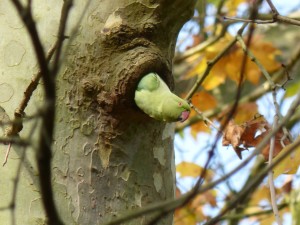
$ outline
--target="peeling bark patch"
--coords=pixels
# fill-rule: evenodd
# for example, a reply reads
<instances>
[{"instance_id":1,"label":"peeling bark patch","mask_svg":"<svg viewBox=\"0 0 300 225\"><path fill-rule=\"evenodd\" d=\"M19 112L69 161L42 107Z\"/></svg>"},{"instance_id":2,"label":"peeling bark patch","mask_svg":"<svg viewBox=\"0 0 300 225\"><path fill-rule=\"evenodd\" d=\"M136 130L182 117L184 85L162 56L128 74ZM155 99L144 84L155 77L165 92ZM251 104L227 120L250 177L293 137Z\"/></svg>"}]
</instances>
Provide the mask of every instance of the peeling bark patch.
<instances>
[{"instance_id":1,"label":"peeling bark patch","mask_svg":"<svg viewBox=\"0 0 300 225\"><path fill-rule=\"evenodd\" d=\"M163 131L162 140L164 140L170 138L170 133L174 133L175 127L175 123L167 123Z\"/></svg>"},{"instance_id":2,"label":"peeling bark patch","mask_svg":"<svg viewBox=\"0 0 300 225\"><path fill-rule=\"evenodd\" d=\"M102 33L106 42L108 43L112 42L120 44L128 42L136 37L140 37L146 34L153 35L153 33L156 29L158 24L158 20L155 11L157 10L157 6L152 8L138 2L134 2L136 3L128 4L126 7L118 9L110 15L106 21L104 26L102 30ZM137 13L130 13L133 11Z\"/></svg>"},{"instance_id":3,"label":"peeling bark patch","mask_svg":"<svg viewBox=\"0 0 300 225\"><path fill-rule=\"evenodd\" d=\"M154 173L153 176L154 181L154 185L156 189L157 193L158 191L159 193L162 188L162 182L163 184L162 175L159 173Z\"/></svg>"},{"instance_id":4,"label":"peeling bark patch","mask_svg":"<svg viewBox=\"0 0 300 225\"><path fill-rule=\"evenodd\" d=\"M14 90L11 85L10 85L6 83L2 83L1 85L0 83L0 103L3 103L9 101L12 97L14 93Z\"/></svg>"},{"instance_id":5,"label":"peeling bark patch","mask_svg":"<svg viewBox=\"0 0 300 225\"><path fill-rule=\"evenodd\" d=\"M85 123L83 123L80 130L83 134L87 136L91 135L95 127L94 122L94 116L90 116Z\"/></svg>"},{"instance_id":6,"label":"peeling bark patch","mask_svg":"<svg viewBox=\"0 0 300 225\"><path fill-rule=\"evenodd\" d=\"M83 152L85 156L89 155L92 151L92 145L89 143L85 143L83 146Z\"/></svg>"},{"instance_id":7,"label":"peeling bark patch","mask_svg":"<svg viewBox=\"0 0 300 225\"><path fill-rule=\"evenodd\" d=\"M84 169L81 167L79 167L76 172L76 173L79 177L83 177L85 173L84 174Z\"/></svg>"},{"instance_id":8,"label":"peeling bark patch","mask_svg":"<svg viewBox=\"0 0 300 225\"><path fill-rule=\"evenodd\" d=\"M110 146L106 146L109 148L102 149L99 151L99 155L101 162L103 168L107 168L109 164L109 160L111 153L112 150Z\"/></svg>"},{"instance_id":9,"label":"peeling bark patch","mask_svg":"<svg viewBox=\"0 0 300 225\"><path fill-rule=\"evenodd\" d=\"M128 181L128 180L130 176L131 172L130 172L128 167L124 167L126 168L122 168L122 170L120 174L120 176L124 181Z\"/></svg>"},{"instance_id":10,"label":"peeling bark patch","mask_svg":"<svg viewBox=\"0 0 300 225\"><path fill-rule=\"evenodd\" d=\"M21 62L26 52L25 47L24 49L23 45L16 41L10 41L4 48L4 60L7 66L11 67L18 66Z\"/></svg>"},{"instance_id":11,"label":"peeling bark patch","mask_svg":"<svg viewBox=\"0 0 300 225\"><path fill-rule=\"evenodd\" d=\"M142 205L142 194L139 190L138 192L136 192L134 196L135 196L135 202L137 206L141 207Z\"/></svg>"},{"instance_id":12,"label":"peeling bark patch","mask_svg":"<svg viewBox=\"0 0 300 225\"><path fill-rule=\"evenodd\" d=\"M118 16L115 11L114 13L110 15L105 23L104 27L102 31L103 33L107 33L108 32L115 27L117 27L121 26L122 22L122 20L119 14Z\"/></svg>"},{"instance_id":13,"label":"peeling bark patch","mask_svg":"<svg viewBox=\"0 0 300 225\"><path fill-rule=\"evenodd\" d=\"M93 127L88 123L84 123L83 125L82 123L81 129L80 129L83 134L87 136L88 136L92 133L93 129Z\"/></svg>"},{"instance_id":14,"label":"peeling bark patch","mask_svg":"<svg viewBox=\"0 0 300 225\"><path fill-rule=\"evenodd\" d=\"M70 120L70 127L74 129L76 129L80 127L81 123L78 119L74 119Z\"/></svg>"},{"instance_id":15,"label":"peeling bark patch","mask_svg":"<svg viewBox=\"0 0 300 225\"><path fill-rule=\"evenodd\" d=\"M163 147L154 147L153 150L154 158L156 158L162 166L165 166L166 161L165 156L165 152Z\"/></svg>"}]
</instances>

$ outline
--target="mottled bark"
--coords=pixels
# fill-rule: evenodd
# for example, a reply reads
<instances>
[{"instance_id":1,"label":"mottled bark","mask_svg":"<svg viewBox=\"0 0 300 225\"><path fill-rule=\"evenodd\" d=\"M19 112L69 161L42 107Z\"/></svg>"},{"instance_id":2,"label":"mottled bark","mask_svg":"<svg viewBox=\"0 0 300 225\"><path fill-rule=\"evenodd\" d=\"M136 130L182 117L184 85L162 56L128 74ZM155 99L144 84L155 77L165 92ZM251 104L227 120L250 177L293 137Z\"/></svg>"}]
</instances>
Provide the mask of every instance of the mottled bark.
<instances>
[{"instance_id":1,"label":"mottled bark","mask_svg":"<svg viewBox=\"0 0 300 225\"><path fill-rule=\"evenodd\" d=\"M62 219L67 224L100 224L127 212L161 200L173 198L175 173L174 168L173 140L174 126L153 120L139 110L134 103L134 90L140 78L149 72L158 72L172 89L174 85L171 73L175 42L180 28L193 13L193 0L179 1L156 0L138 1L134 0L120 1L113 0L91 1L82 19L77 23L87 3L79 0L74 2L67 34L71 38L65 42L65 53L62 58L64 62L57 79L58 90L55 135L53 148L52 177L56 203ZM34 163L29 159L23 171L26 175L20 183L16 214L25 213L24 209L30 208L29 214L16 224L39 224L44 220L42 207L39 203L32 209L32 204L39 202L38 186L36 180ZM54 16L59 14L60 6L53 2L38 2L34 7L39 28L46 49L51 41L55 40L52 36L48 39L49 34L55 33L58 23ZM151 215L146 215L127 224L146 224L151 219ZM172 214L162 219L160 224L172 224ZM30 194L21 197L22 187L29 183L33 186L23 189ZM39 12L47 9L54 12L46 14L46 18ZM31 76L30 72L26 72L26 82ZM0 212L0 219L8 217ZM23 90L23 86L16 86L19 90ZM33 50L26 50L32 55ZM23 48L30 48L29 44ZM22 75L19 79L24 79Z\"/></svg>"}]
</instances>

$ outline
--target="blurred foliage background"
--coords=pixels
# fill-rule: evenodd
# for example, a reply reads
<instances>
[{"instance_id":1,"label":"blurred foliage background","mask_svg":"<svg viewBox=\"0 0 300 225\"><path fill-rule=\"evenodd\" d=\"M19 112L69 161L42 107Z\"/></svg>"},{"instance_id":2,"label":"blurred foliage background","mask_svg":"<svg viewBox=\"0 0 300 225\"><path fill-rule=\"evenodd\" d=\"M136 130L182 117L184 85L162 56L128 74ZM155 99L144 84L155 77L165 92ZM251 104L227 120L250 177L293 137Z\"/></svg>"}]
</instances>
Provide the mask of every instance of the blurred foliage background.
<instances>
[{"instance_id":1,"label":"blurred foliage background","mask_svg":"<svg viewBox=\"0 0 300 225\"><path fill-rule=\"evenodd\" d=\"M300 224L298 199L299 193L299 176L297 172L300 161L300 149L298 145L300 109L292 105L293 100L299 101L300 77L300 31L300 3L296 1L271 0L266 1L246 0L198 0L194 16L184 27L179 35L174 62L174 73L177 85L176 92L191 102L194 109L186 122L177 124L175 144L177 169L177 197L197 186L201 193L195 196L183 207L175 211L175 225L200 224L252 224L269 225L275 221L282 224ZM259 146L264 138L286 119L285 123L263 149ZM273 170L267 168L270 163L278 160L278 164ZM278 216L274 216L274 208L278 208ZM272 187L275 194L271 199ZM274 173L274 177L269 177Z\"/></svg>"}]
</instances>

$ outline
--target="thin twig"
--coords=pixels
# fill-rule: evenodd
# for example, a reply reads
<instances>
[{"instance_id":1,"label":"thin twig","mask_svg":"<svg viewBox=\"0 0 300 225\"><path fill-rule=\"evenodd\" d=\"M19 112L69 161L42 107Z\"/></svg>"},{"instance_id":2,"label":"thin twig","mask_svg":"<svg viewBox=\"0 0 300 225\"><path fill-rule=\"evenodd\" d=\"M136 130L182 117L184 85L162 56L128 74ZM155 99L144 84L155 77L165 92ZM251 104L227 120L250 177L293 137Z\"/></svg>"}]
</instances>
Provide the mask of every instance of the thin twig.
<instances>
[{"instance_id":1,"label":"thin twig","mask_svg":"<svg viewBox=\"0 0 300 225\"><path fill-rule=\"evenodd\" d=\"M260 20L254 19L256 20L240 18L230 17L224 17L224 19L226 19L234 21L251 23L262 24L266 24L278 22L293 25L300 26L300 21L295 19L280 15L280 14L271 0L267 0L267 2L272 11L273 17L272 15L272 19Z\"/></svg>"},{"instance_id":2,"label":"thin twig","mask_svg":"<svg viewBox=\"0 0 300 225\"><path fill-rule=\"evenodd\" d=\"M268 173L268 180L270 191L271 203L274 215L278 224L279 225L281 225L282 224L278 209L276 201L276 196L274 183L273 176L273 170L270 170ZM270 143L269 156L268 163L271 164L272 162L275 145L275 136L277 135L275 135L271 138ZM278 121L278 117L276 114L274 117L273 126L273 130L277 125ZM274 94L275 96L276 99L276 94Z\"/></svg>"},{"instance_id":3,"label":"thin twig","mask_svg":"<svg viewBox=\"0 0 300 225\"><path fill-rule=\"evenodd\" d=\"M18 107L16 108L15 113L15 117L23 117L24 113L25 110L30 100L33 93L36 89L39 83L40 79L42 75L42 71L40 69L33 77L30 83L27 87L25 91L22 99ZM57 48L57 42L48 50L46 58L47 62L49 62L54 54L54 53Z\"/></svg>"},{"instance_id":4,"label":"thin twig","mask_svg":"<svg viewBox=\"0 0 300 225\"><path fill-rule=\"evenodd\" d=\"M217 7L216 18L215 16L214 26L213 35L215 35L217 31L218 27L218 23L219 24L222 22L220 18L221 18L222 10L223 7L226 1L227 0L221 0L218 5Z\"/></svg>"},{"instance_id":5,"label":"thin twig","mask_svg":"<svg viewBox=\"0 0 300 225\"><path fill-rule=\"evenodd\" d=\"M273 13L274 14L280 15L279 14L279 13L271 0L266 0L271 9Z\"/></svg>"},{"instance_id":6,"label":"thin twig","mask_svg":"<svg viewBox=\"0 0 300 225\"><path fill-rule=\"evenodd\" d=\"M197 53L199 53L203 51L208 47L212 45L221 39L225 34L227 30L228 26L224 26L222 29L222 30L219 35L216 36L208 39L204 42L203 42L198 45L187 50L183 53L182 54L178 54L174 59L174 63L177 64L181 62L185 59Z\"/></svg>"},{"instance_id":7,"label":"thin twig","mask_svg":"<svg viewBox=\"0 0 300 225\"><path fill-rule=\"evenodd\" d=\"M226 20L228 20L240 22L252 23L259 24L267 24L273 23L277 22L273 19L267 20L253 20L241 18L232 17L224 16L223 18Z\"/></svg>"},{"instance_id":8,"label":"thin twig","mask_svg":"<svg viewBox=\"0 0 300 225\"><path fill-rule=\"evenodd\" d=\"M275 83L274 82L269 74L265 68L260 62L254 55L249 48L248 49L242 38L239 34L237 38L242 48L245 53L250 59L252 61L257 65L262 73L265 77L268 82L270 83L271 87L271 89L275 89L276 87Z\"/></svg>"},{"instance_id":9,"label":"thin twig","mask_svg":"<svg viewBox=\"0 0 300 225\"><path fill-rule=\"evenodd\" d=\"M6 144L9 143L15 144L21 146L26 146L31 145L29 144L31 143L26 140L22 139L19 137L0 137L0 143Z\"/></svg>"},{"instance_id":10,"label":"thin twig","mask_svg":"<svg viewBox=\"0 0 300 225\"><path fill-rule=\"evenodd\" d=\"M8 145L8 146L5 156L2 166L6 166L5 165L7 162L10 151L12 145L11 141Z\"/></svg>"},{"instance_id":11,"label":"thin twig","mask_svg":"<svg viewBox=\"0 0 300 225\"><path fill-rule=\"evenodd\" d=\"M192 108L193 108L200 118L202 120L206 123L208 123L214 128L218 131L222 132L223 133L223 131L221 131L219 127L218 127L208 118L204 115L203 114L202 112L190 102L189 104L191 107Z\"/></svg>"},{"instance_id":12,"label":"thin twig","mask_svg":"<svg viewBox=\"0 0 300 225\"><path fill-rule=\"evenodd\" d=\"M226 220L237 219L243 219L253 217L264 215L266 215L272 213L272 209L268 209L270 210L260 210L256 212L252 213L245 214L245 213L240 214L226 215L221 218L220 217L220 221ZM288 203L283 203L278 206L279 211L289 206Z\"/></svg>"},{"instance_id":13,"label":"thin twig","mask_svg":"<svg viewBox=\"0 0 300 225\"><path fill-rule=\"evenodd\" d=\"M62 47L63 42L66 37L64 33L66 29L66 25L70 10L72 6L73 2L73 0L64 0L64 3L61 11L61 15L59 25L57 39L57 50L55 54L52 70L52 73L55 77L57 73L59 68L59 60L61 55Z\"/></svg>"}]
</instances>

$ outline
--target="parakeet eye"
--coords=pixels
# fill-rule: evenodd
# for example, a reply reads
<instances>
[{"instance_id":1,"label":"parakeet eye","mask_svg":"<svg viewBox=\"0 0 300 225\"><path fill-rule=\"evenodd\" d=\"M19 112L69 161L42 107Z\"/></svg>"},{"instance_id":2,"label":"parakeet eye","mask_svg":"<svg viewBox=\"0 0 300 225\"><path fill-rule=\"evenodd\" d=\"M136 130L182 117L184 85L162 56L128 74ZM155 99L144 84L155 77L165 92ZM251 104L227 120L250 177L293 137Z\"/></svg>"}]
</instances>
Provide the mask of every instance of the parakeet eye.
<instances>
[{"instance_id":1,"label":"parakeet eye","mask_svg":"<svg viewBox=\"0 0 300 225\"><path fill-rule=\"evenodd\" d=\"M182 106L182 102L179 102L178 106L179 105L180 108Z\"/></svg>"}]
</instances>

